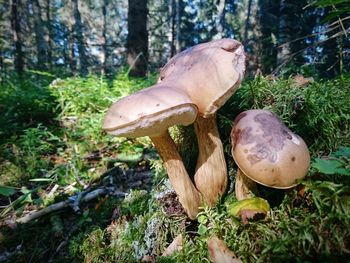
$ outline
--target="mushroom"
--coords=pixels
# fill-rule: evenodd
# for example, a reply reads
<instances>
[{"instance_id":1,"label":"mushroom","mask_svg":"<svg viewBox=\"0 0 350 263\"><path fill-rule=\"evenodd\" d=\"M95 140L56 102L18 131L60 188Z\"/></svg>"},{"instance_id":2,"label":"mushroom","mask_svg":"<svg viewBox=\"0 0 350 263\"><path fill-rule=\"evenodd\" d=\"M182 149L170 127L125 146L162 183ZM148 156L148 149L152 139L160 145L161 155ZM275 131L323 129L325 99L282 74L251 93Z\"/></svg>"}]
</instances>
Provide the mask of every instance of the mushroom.
<instances>
[{"instance_id":1,"label":"mushroom","mask_svg":"<svg viewBox=\"0 0 350 263\"><path fill-rule=\"evenodd\" d=\"M137 92L121 99L113 104L106 114L103 125L104 130L113 135L132 138L146 136L150 137L163 161L172 185L179 198L180 202L191 219L196 218L201 201L201 196L188 175L183 163L182 159L178 152L174 143L168 132L169 127L175 125L188 125L194 122L197 115L197 107L185 93L178 89L174 84L172 86L162 83Z\"/></svg>"},{"instance_id":2,"label":"mushroom","mask_svg":"<svg viewBox=\"0 0 350 263\"><path fill-rule=\"evenodd\" d=\"M197 188L202 194L206 203L210 206L215 205L219 197L223 195L227 186L227 170L222 143L220 139L216 121L216 112L232 95L242 81L245 69L245 55L241 43L235 40L229 39L223 39L197 45L182 52L173 57L165 66L162 70L159 79L159 83L177 83L182 90L187 94L198 108L198 115L194 125L198 143L199 152L194 179Z\"/></svg>"},{"instance_id":3,"label":"mushroom","mask_svg":"<svg viewBox=\"0 0 350 263\"><path fill-rule=\"evenodd\" d=\"M249 110L239 114L235 119L233 128L231 133L232 147L232 154L235 161L239 168L237 175L235 188L237 200L241 200L247 198L257 183L261 184L265 186L280 189L286 189L291 188L297 185L299 180L305 177L309 167L310 157L308 149L302 138L292 132L280 119L277 115L266 110Z\"/></svg>"}]
</instances>

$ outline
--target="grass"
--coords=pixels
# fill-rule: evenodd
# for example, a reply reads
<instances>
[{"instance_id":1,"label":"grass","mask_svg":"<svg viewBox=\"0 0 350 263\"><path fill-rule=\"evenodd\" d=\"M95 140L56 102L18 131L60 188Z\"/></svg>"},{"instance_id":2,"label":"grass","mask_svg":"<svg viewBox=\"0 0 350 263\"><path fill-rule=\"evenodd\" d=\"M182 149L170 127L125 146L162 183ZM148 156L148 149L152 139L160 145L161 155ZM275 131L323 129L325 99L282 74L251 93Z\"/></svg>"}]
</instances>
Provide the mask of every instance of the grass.
<instances>
[{"instance_id":1,"label":"grass","mask_svg":"<svg viewBox=\"0 0 350 263\"><path fill-rule=\"evenodd\" d=\"M229 166L230 187L227 194L215 208L203 208L196 221L188 221L171 192L171 187L158 156L147 138L132 140L107 136L101 129L101 120L112 101L150 85L156 80L153 75L146 79L130 79L122 71L113 81L95 76L58 79L50 75L40 75L40 81L33 79L33 75L21 83L11 78L6 78L1 82L0 107L0 203L1 207L0 242L0 255L7 255L7 262L47 262L49 258L54 262L139 262L145 254L155 256L158 262L209 262L206 240L213 235L217 235L245 262L312 262L316 260L326 262L345 262L350 253L350 137L349 133L350 115L350 76L344 75L332 80L312 82L305 86L298 86L293 77L286 79L272 79L261 76L245 82L242 86L218 113L219 127ZM303 137L309 146L312 156L312 164L308 174L299 188L284 192L260 188L272 207L266 219L244 225L227 211L227 206L235 202L234 187L235 166L230 155L230 133L233 119L238 113L251 108L264 108L276 112L292 130ZM95 187L99 185L109 185L112 177L114 185L129 193L124 199L112 196L101 197L80 207L80 211L76 213L69 209L56 212L24 225L14 228L13 219L31 210L42 208L83 191L85 187ZM172 129L189 171L193 171L196 158L193 128ZM184 237L183 250L166 257L161 256L164 250L180 232ZM153 175L151 182L137 177L148 172Z\"/></svg>"}]
</instances>

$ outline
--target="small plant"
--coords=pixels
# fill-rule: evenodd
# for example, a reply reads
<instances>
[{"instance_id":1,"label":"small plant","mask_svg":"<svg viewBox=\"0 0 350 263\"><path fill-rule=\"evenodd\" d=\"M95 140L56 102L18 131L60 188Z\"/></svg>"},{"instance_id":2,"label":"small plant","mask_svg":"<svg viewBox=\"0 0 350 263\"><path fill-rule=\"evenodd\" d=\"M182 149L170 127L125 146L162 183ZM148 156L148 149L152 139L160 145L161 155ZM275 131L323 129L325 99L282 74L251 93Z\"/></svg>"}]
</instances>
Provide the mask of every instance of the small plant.
<instances>
[{"instance_id":1,"label":"small plant","mask_svg":"<svg viewBox=\"0 0 350 263\"><path fill-rule=\"evenodd\" d=\"M2 146L7 153L6 158L14 165L21 170L23 175L20 181L46 176L52 165L50 160L49 155L55 153L57 147L61 146L61 139L55 135L46 127L39 123L38 127L25 129L23 133L18 140L14 137L12 142L7 143Z\"/></svg>"},{"instance_id":2,"label":"small plant","mask_svg":"<svg viewBox=\"0 0 350 263\"><path fill-rule=\"evenodd\" d=\"M315 158L314 162L312 163L312 167L319 171L321 173L328 175L343 175L350 176L350 147L340 147L336 152L332 153L326 158Z\"/></svg>"},{"instance_id":3,"label":"small plant","mask_svg":"<svg viewBox=\"0 0 350 263\"><path fill-rule=\"evenodd\" d=\"M266 109L276 113L291 130L302 137L306 142L312 153L317 153L321 151L333 151L341 145L348 145L350 142L347 134L350 126L350 104L348 103L350 90L350 75L345 75L332 80L316 82L312 82L305 86L298 86L292 77L288 79L281 79L271 80L267 77L259 76L255 80L246 81L236 92L219 112L219 116L221 132L223 138L228 138L231 130L232 121L241 112L250 109ZM230 142L224 141L224 145ZM231 119L231 123L227 121Z\"/></svg>"}]
</instances>

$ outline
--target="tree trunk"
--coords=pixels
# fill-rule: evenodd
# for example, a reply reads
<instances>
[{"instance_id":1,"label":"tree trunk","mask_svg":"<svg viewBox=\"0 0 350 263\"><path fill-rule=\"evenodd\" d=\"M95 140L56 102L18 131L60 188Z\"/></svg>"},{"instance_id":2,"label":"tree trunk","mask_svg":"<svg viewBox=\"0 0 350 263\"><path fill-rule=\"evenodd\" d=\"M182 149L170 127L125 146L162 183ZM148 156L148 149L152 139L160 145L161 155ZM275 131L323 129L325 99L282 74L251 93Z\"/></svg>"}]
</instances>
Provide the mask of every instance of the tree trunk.
<instances>
[{"instance_id":1,"label":"tree trunk","mask_svg":"<svg viewBox=\"0 0 350 263\"><path fill-rule=\"evenodd\" d=\"M107 17L107 10L108 0L104 0L103 3L102 10L103 20L102 39L102 48L103 52L102 67L103 74L107 74L110 72L108 67L109 53L107 42L107 22L108 24Z\"/></svg>"},{"instance_id":2,"label":"tree trunk","mask_svg":"<svg viewBox=\"0 0 350 263\"><path fill-rule=\"evenodd\" d=\"M261 70L264 74L268 74L272 72L276 68L277 64L277 45L279 29L279 14L280 8L279 1L271 0L259 0L259 20L261 32L260 42L261 44L261 50L259 56L261 66Z\"/></svg>"},{"instance_id":3,"label":"tree trunk","mask_svg":"<svg viewBox=\"0 0 350 263\"><path fill-rule=\"evenodd\" d=\"M52 55L52 44L53 34L51 16L51 0L47 0L46 3L46 25L48 33L47 38L47 46L48 44L47 53L47 59L50 71L51 69L52 71L52 64L53 60Z\"/></svg>"},{"instance_id":4,"label":"tree trunk","mask_svg":"<svg viewBox=\"0 0 350 263\"><path fill-rule=\"evenodd\" d=\"M128 15L128 25L127 48L127 59L130 70L129 72L130 76L144 77L146 75L148 59L148 42L147 19L147 15L148 11L147 6L147 1L129 0Z\"/></svg>"},{"instance_id":5,"label":"tree trunk","mask_svg":"<svg viewBox=\"0 0 350 263\"><path fill-rule=\"evenodd\" d=\"M77 45L79 57L79 64L80 74L84 76L88 75L88 62L84 40L83 30L83 26L81 18L81 13L80 15L78 0L72 0L73 6L73 10L74 18L75 22L73 26L73 30L75 38Z\"/></svg>"},{"instance_id":6,"label":"tree trunk","mask_svg":"<svg viewBox=\"0 0 350 263\"><path fill-rule=\"evenodd\" d=\"M0 70L3 74L5 72L4 61L3 56L3 52L1 48L0 50ZM1 79L0 81L1 83Z\"/></svg>"},{"instance_id":7,"label":"tree trunk","mask_svg":"<svg viewBox=\"0 0 350 263\"><path fill-rule=\"evenodd\" d=\"M182 9L183 5L182 0L175 0L176 4L176 15L175 19L176 25L176 30L175 47L176 53L182 52L181 51L181 25Z\"/></svg>"},{"instance_id":8,"label":"tree trunk","mask_svg":"<svg viewBox=\"0 0 350 263\"><path fill-rule=\"evenodd\" d=\"M248 32L250 25L250 18L251 12L252 0L249 0L248 2L248 6L247 17L245 23L244 35L243 42L244 47L247 47L248 43Z\"/></svg>"},{"instance_id":9,"label":"tree trunk","mask_svg":"<svg viewBox=\"0 0 350 263\"><path fill-rule=\"evenodd\" d=\"M225 33L224 31L225 25L225 16L226 12L225 10L226 4L226 0L218 0L216 1L217 13L217 17L215 22L216 28L216 35L219 39L220 38L224 37Z\"/></svg>"},{"instance_id":10,"label":"tree trunk","mask_svg":"<svg viewBox=\"0 0 350 263\"><path fill-rule=\"evenodd\" d=\"M293 26L294 18L299 15L294 11L297 11L294 3L289 3L285 0L280 0L280 8L279 31L279 37L278 41L279 45L277 57L277 64L282 66L286 64L291 58L291 41L297 36L297 32L295 32ZM300 12L303 10L299 10Z\"/></svg>"},{"instance_id":11,"label":"tree trunk","mask_svg":"<svg viewBox=\"0 0 350 263\"><path fill-rule=\"evenodd\" d=\"M19 16L18 11L18 1L16 0L12 0L11 13L11 24L14 42L15 49L14 60L14 66L16 71L19 76L21 76L24 70L24 60L23 45L21 39L21 28Z\"/></svg>"},{"instance_id":12,"label":"tree trunk","mask_svg":"<svg viewBox=\"0 0 350 263\"><path fill-rule=\"evenodd\" d=\"M176 39L176 0L171 0L170 3L170 13L169 11L171 18L171 43L170 58L174 56L176 53L175 45Z\"/></svg>"},{"instance_id":13,"label":"tree trunk","mask_svg":"<svg viewBox=\"0 0 350 263\"><path fill-rule=\"evenodd\" d=\"M34 16L33 19L34 19L35 35L36 42L37 48L37 69L42 70L43 70L47 69L46 65L47 59L47 52L46 42L44 36L45 32L44 31L44 23L41 16L41 7L38 0L32 0L32 4Z\"/></svg>"}]
</instances>

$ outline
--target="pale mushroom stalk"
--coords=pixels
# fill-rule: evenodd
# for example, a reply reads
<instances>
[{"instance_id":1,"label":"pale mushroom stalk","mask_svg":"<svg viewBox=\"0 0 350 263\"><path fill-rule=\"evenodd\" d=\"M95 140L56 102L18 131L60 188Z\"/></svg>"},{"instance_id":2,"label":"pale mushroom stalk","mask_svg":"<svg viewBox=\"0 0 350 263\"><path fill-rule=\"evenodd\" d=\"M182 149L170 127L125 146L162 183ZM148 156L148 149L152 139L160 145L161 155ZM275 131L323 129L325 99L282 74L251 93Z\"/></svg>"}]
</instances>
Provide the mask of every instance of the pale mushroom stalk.
<instances>
[{"instance_id":1,"label":"pale mushroom stalk","mask_svg":"<svg viewBox=\"0 0 350 263\"><path fill-rule=\"evenodd\" d=\"M180 202L184 208L190 219L195 219L198 213L198 210L201 204L201 196L189 177L185 168L181 157L177 150L174 142L170 136L167 130L159 135L150 137L161 158L163 161L170 181L174 189L178 196Z\"/></svg>"},{"instance_id":2,"label":"pale mushroom stalk","mask_svg":"<svg viewBox=\"0 0 350 263\"><path fill-rule=\"evenodd\" d=\"M133 138L148 136L151 138L163 161L169 177L175 191L178 194L180 202L191 219L195 218L201 205L201 196L188 175L174 142L168 132L168 128L174 125L188 125L194 122L198 113L197 107L187 95L182 91L177 89L175 85L171 86L166 83L160 83L125 97L116 102L111 106L106 114L103 125L103 129L111 135Z\"/></svg>"},{"instance_id":3,"label":"pale mushroom stalk","mask_svg":"<svg viewBox=\"0 0 350 263\"><path fill-rule=\"evenodd\" d=\"M195 182L197 187L203 195L204 199L208 205L213 206L224 193L227 186L227 171L223 148L219 135L216 122L216 112L233 94L239 86L243 78L245 70L245 57L243 46L238 41L231 39L222 39L195 46L180 53L173 57L164 67L161 72L159 82L177 83L182 90L187 94L198 108L198 115L194 124L196 132L199 149L198 163L196 167Z\"/></svg>"},{"instance_id":4,"label":"pale mushroom stalk","mask_svg":"<svg viewBox=\"0 0 350 263\"><path fill-rule=\"evenodd\" d=\"M238 167L237 170L235 181L235 192L236 198L238 201L250 198L255 196L257 192L257 184L243 173Z\"/></svg>"},{"instance_id":5,"label":"pale mushroom stalk","mask_svg":"<svg viewBox=\"0 0 350 263\"><path fill-rule=\"evenodd\" d=\"M205 118L199 115L194 123L195 131L197 136L199 153L196 168L196 172L194 178L197 189L202 193L206 203L210 206L214 206L219 198L224 194L227 184L227 169L222 142L220 139L216 121L216 113Z\"/></svg>"}]
</instances>

